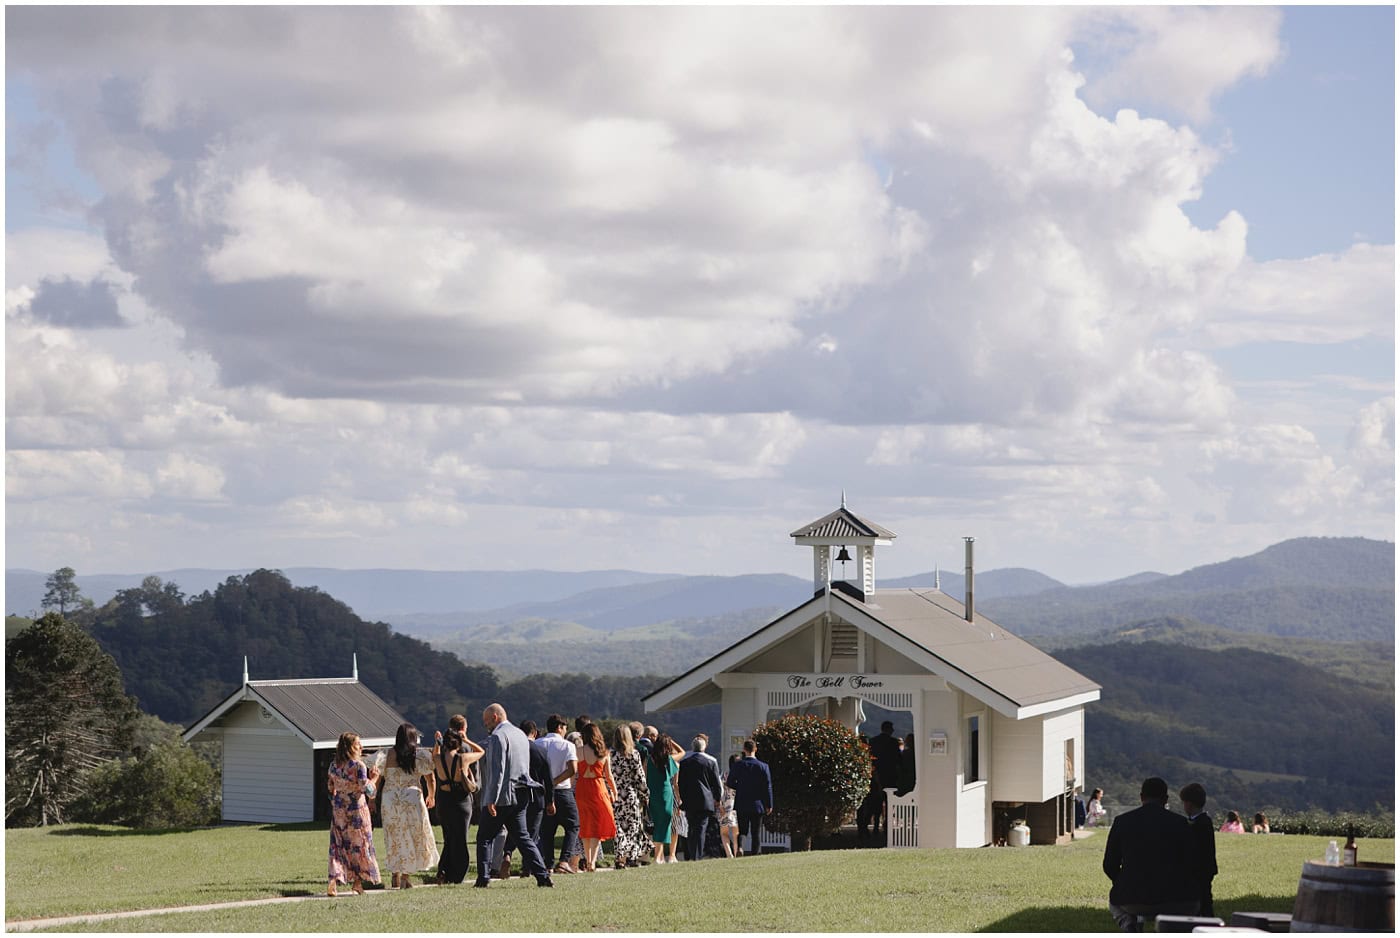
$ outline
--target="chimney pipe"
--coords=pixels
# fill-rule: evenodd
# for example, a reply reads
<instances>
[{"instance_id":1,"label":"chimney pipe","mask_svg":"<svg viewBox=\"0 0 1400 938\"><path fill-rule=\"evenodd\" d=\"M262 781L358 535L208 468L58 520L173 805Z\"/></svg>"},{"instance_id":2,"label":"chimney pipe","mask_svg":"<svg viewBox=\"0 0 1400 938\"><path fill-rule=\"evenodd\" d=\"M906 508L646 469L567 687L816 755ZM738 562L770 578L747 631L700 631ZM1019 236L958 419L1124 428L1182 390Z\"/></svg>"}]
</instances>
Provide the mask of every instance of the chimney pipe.
<instances>
[{"instance_id":1,"label":"chimney pipe","mask_svg":"<svg viewBox=\"0 0 1400 938\"><path fill-rule=\"evenodd\" d=\"M975 538L971 537L964 537L965 545L965 618L971 624L974 620L974 580L973 545Z\"/></svg>"}]
</instances>

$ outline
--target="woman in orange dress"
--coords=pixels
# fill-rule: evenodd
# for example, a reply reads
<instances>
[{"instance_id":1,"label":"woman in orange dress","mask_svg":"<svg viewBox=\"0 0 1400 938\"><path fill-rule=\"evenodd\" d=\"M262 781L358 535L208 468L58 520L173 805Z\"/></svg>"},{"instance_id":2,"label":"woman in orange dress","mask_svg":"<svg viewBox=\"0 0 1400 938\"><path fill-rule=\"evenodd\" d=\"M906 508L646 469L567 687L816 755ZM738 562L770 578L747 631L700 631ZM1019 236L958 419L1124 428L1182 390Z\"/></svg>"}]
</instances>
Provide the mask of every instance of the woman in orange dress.
<instances>
[{"instance_id":1,"label":"woman in orange dress","mask_svg":"<svg viewBox=\"0 0 1400 938\"><path fill-rule=\"evenodd\" d=\"M589 723L581 731L583 743L578 749L578 771L575 787L575 794L580 820L579 834L583 845L583 868L592 872L600 859L601 841L616 837L616 829L613 804L617 797L617 787L611 771L609 752L600 729L596 724Z\"/></svg>"}]
</instances>

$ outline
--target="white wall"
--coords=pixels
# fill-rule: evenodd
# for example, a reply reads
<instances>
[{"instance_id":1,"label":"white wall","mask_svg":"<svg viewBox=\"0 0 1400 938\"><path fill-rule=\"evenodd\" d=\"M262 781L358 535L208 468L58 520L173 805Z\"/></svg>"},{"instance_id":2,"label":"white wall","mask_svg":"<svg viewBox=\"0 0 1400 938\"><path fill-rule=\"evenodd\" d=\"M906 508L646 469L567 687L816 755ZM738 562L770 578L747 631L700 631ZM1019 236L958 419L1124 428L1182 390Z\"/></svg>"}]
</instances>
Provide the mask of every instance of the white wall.
<instances>
[{"instance_id":1,"label":"white wall","mask_svg":"<svg viewBox=\"0 0 1400 938\"><path fill-rule=\"evenodd\" d=\"M223 750L223 819L231 821L298 822L313 820L312 749L288 731L272 728L235 726L225 730Z\"/></svg>"},{"instance_id":2,"label":"white wall","mask_svg":"<svg viewBox=\"0 0 1400 938\"><path fill-rule=\"evenodd\" d=\"M1049 792L1045 789L1046 762L1044 717L1033 717L1018 721L997 713L991 721L995 729L993 751L997 771L992 777L992 799L996 801L1040 803L1062 790L1062 784Z\"/></svg>"},{"instance_id":3,"label":"white wall","mask_svg":"<svg viewBox=\"0 0 1400 938\"><path fill-rule=\"evenodd\" d=\"M1067 741L1073 741L1075 749L1074 762L1075 784L1083 785L1083 708L1079 707L1068 711L1046 716L1043 722L1043 743L1046 756L1042 780L1046 794L1044 800L1059 794L1065 790L1066 779L1065 752Z\"/></svg>"},{"instance_id":4,"label":"white wall","mask_svg":"<svg viewBox=\"0 0 1400 938\"><path fill-rule=\"evenodd\" d=\"M921 747L916 761L919 814L919 844L920 848L939 847L952 847L957 845L958 792L961 780L961 731L957 691L943 690L922 690L923 706L922 730L916 735L916 745ZM930 755L930 738L937 733L945 734L948 741L947 753L943 755Z\"/></svg>"},{"instance_id":5,"label":"white wall","mask_svg":"<svg viewBox=\"0 0 1400 938\"><path fill-rule=\"evenodd\" d=\"M738 672L757 673L774 673L811 672L817 623L813 623L802 628L778 644L762 652L757 656L733 669Z\"/></svg>"},{"instance_id":6,"label":"white wall","mask_svg":"<svg viewBox=\"0 0 1400 938\"><path fill-rule=\"evenodd\" d=\"M711 751L720 761L722 775L727 767L729 754L740 751L740 747L734 745L730 735L742 735L747 739L759 724L766 721L766 715L758 712L758 700L765 692L750 688L724 688L722 692L721 713L721 729L722 739L719 746L711 745Z\"/></svg>"}]
</instances>

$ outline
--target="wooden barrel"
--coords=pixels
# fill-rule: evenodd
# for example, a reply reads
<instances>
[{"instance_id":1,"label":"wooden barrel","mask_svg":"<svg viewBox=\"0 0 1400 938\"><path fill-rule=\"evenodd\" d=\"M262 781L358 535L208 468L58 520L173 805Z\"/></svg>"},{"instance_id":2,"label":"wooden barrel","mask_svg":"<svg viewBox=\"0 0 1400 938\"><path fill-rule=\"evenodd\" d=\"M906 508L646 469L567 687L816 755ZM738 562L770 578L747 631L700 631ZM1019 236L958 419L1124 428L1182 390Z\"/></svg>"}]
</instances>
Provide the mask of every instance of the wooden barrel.
<instances>
[{"instance_id":1,"label":"wooden barrel","mask_svg":"<svg viewBox=\"0 0 1400 938\"><path fill-rule=\"evenodd\" d=\"M1395 932L1394 905L1394 864L1361 862L1356 867L1333 866L1307 860L1303 866L1289 930L1295 932Z\"/></svg>"}]
</instances>

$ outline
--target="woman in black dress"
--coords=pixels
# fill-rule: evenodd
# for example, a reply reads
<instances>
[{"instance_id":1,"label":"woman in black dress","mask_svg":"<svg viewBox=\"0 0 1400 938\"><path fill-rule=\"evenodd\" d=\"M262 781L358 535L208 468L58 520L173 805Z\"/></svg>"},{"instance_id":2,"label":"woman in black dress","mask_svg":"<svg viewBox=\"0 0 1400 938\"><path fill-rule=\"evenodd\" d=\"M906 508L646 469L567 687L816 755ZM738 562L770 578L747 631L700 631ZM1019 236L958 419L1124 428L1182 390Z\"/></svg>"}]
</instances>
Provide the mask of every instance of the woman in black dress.
<instances>
[{"instance_id":1,"label":"woman in black dress","mask_svg":"<svg viewBox=\"0 0 1400 938\"><path fill-rule=\"evenodd\" d=\"M448 729L433 759L434 780L437 787L436 805L444 836L444 844L438 867L437 883L461 884L469 868L468 828L472 817L473 796L467 787L467 780L474 770L470 767L482 757L484 749L465 737L465 726L460 732L454 727Z\"/></svg>"}]
</instances>

